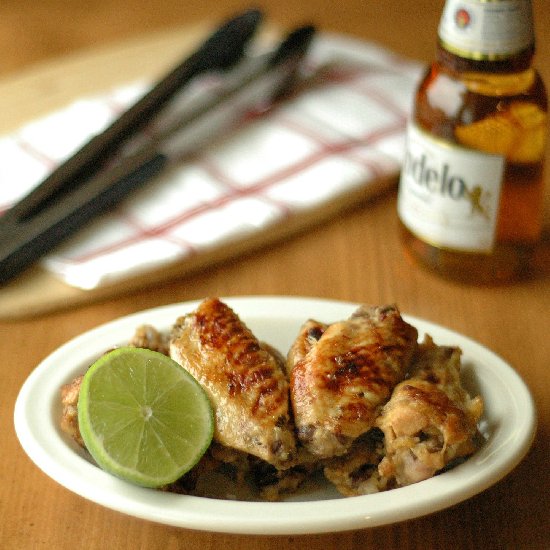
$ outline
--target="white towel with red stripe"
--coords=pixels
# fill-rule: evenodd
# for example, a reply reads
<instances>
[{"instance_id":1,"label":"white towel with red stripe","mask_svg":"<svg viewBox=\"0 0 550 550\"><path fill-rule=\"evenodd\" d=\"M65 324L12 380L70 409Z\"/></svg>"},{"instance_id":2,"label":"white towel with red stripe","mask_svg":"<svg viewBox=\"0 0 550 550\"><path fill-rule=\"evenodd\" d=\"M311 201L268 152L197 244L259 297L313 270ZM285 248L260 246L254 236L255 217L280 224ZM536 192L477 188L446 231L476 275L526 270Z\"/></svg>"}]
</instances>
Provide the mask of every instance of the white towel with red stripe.
<instances>
[{"instance_id":1,"label":"white towel with red stripe","mask_svg":"<svg viewBox=\"0 0 550 550\"><path fill-rule=\"evenodd\" d=\"M342 36L320 35L313 44L305 70L314 82L261 116L246 117L228 133L186 161L164 173L110 212L96 219L41 260L43 267L67 284L83 289L92 289L183 261L191 256L229 245L326 205L344 195L364 190L366 195L380 193L380 182L399 172L404 152L405 129L421 67L377 46ZM4 211L38 184L57 165L72 154L93 135L101 131L124 109L146 91L147 85L138 82L93 98L79 100L59 111L35 121L0 139L0 212Z\"/></svg>"}]
</instances>

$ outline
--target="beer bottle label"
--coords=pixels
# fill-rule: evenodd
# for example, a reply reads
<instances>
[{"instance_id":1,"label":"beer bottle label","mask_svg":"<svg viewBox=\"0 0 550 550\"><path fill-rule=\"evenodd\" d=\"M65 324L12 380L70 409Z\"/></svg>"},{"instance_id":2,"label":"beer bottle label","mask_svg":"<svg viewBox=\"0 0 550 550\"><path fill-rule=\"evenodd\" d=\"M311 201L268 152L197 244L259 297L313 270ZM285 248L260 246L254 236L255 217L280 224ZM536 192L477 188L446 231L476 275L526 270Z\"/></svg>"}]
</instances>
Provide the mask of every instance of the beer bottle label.
<instances>
[{"instance_id":1,"label":"beer bottle label","mask_svg":"<svg viewBox=\"0 0 550 550\"><path fill-rule=\"evenodd\" d=\"M438 34L443 47L452 53L465 58L480 60L494 60L505 59L526 49L534 44L534 32L531 0L447 0L440 22Z\"/></svg>"},{"instance_id":2,"label":"beer bottle label","mask_svg":"<svg viewBox=\"0 0 550 550\"><path fill-rule=\"evenodd\" d=\"M505 160L503 156L483 153L461 147L432 136L411 122L408 129L406 153L399 186L398 205L398 215L406 227L421 240L437 247L471 252L490 252L494 243L500 194L504 171Z\"/></svg>"}]
</instances>

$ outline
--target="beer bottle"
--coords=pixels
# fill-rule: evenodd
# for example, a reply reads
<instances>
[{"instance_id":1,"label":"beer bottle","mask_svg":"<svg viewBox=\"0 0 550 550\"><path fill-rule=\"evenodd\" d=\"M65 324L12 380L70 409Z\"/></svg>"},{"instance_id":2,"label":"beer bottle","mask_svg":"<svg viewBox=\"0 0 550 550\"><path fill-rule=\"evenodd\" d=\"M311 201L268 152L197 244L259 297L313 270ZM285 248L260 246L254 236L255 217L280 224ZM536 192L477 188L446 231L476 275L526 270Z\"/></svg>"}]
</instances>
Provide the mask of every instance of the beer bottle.
<instances>
[{"instance_id":1,"label":"beer bottle","mask_svg":"<svg viewBox=\"0 0 550 550\"><path fill-rule=\"evenodd\" d=\"M529 274L535 246L540 237L542 220L543 167L547 129L547 94L542 80L532 65L535 47L531 0L447 0L439 24L436 60L429 68L416 93L413 112L408 129L406 153L399 186L398 213L405 248L412 256L439 273L465 282L480 283L507 282Z\"/></svg>"}]
</instances>

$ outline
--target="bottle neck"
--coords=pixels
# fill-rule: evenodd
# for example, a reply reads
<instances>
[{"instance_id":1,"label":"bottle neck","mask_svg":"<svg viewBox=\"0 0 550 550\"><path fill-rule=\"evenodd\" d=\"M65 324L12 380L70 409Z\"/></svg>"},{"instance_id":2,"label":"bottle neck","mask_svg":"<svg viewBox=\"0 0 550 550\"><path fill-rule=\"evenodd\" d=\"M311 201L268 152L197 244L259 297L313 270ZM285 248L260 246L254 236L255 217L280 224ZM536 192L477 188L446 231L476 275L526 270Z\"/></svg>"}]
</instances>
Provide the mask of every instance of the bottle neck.
<instances>
[{"instance_id":1,"label":"bottle neck","mask_svg":"<svg viewBox=\"0 0 550 550\"><path fill-rule=\"evenodd\" d=\"M535 42L531 0L446 0L438 31L439 40L438 47L438 58L440 62L459 72L467 71L484 72L519 72L528 69L534 54Z\"/></svg>"},{"instance_id":2,"label":"bottle neck","mask_svg":"<svg viewBox=\"0 0 550 550\"><path fill-rule=\"evenodd\" d=\"M534 45L527 49L512 56L503 59L495 60L473 59L461 56L446 49L444 44L439 41L437 49L437 59L438 63L455 73L465 73L469 72L476 73L493 73L497 74L518 73L525 71L530 68L535 51Z\"/></svg>"}]
</instances>

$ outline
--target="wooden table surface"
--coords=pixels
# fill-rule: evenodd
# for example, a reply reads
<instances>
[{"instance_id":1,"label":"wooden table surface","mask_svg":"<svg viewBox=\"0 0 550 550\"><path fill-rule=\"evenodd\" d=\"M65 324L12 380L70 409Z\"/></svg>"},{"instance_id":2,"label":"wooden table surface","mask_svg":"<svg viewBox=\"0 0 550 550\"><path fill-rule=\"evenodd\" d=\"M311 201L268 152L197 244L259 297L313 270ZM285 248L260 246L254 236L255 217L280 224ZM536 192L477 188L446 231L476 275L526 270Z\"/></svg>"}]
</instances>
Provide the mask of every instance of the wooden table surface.
<instances>
[{"instance_id":1,"label":"wooden table surface","mask_svg":"<svg viewBox=\"0 0 550 550\"><path fill-rule=\"evenodd\" d=\"M532 280L498 288L463 286L445 281L413 265L404 257L397 236L395 191L290 239L186 277L96 303L26 319L0 323L2 354L0 414L0 432L3 436L0 481L0 549L208 548L271 550L304 549L308 550L381 548L542 549L550 546L548 499L550 488L548 469L550 430L550 345L549 341L550 281L548 230L550 225L548 171L545 198L546 242L541 245L540 270ZM260 294L310 296L374 303L396 302L403 311L449 327L483 343L513 365L531 388L539 413L538 433L531 452L511 474L488 490L452 508L422 518L385 527L326 535L288 536L244 536L204 533L160 525L108 510L71 493L42 473L26 456L16 438L12 420L15 399L24 380L45 356L74 336L97 325L137 310L209 296L256 295ZM204 21L216 22L244 7L236 0L216 2L153 0L90 0L86 2L3 0L0 4L0 131L5 132L80 95L143 75L155 75L179 56L175 45L180 37L188 41L201 38ZM431 59L443 0L387 0L383 2L311 0L260 0L254 4L265 9L271 23L284 27L312 21L322 30L344 32L381 44L401 54L426 62ZM534 0L539 48L537 63L546 82L550 84L550 12L545 0Z\"/></svg>"}]
</instances>

